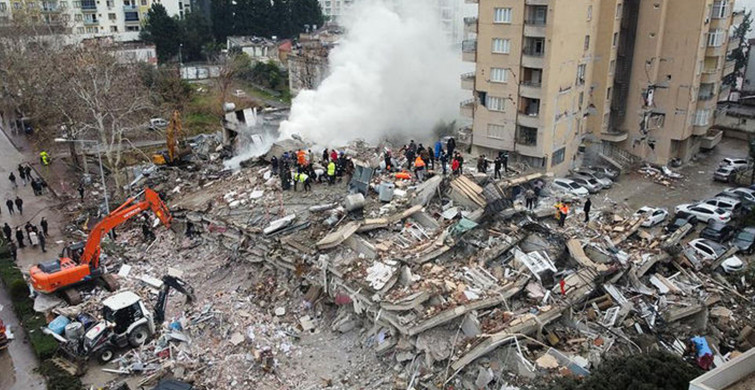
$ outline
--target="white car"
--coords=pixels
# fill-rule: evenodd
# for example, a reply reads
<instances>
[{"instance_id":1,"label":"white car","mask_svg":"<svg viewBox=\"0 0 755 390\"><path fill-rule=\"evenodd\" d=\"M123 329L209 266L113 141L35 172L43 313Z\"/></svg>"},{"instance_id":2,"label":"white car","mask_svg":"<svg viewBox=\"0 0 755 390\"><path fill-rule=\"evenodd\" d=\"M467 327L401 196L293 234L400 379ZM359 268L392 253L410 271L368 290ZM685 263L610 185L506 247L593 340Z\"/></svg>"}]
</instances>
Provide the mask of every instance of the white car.
<instances>
[{"instance_id":1,"label":"white car","mask_svg":"<svg viewBox=\"0 0 755 390\"><path fill-rule=\"evenodd\" d=\"M755 204L755 190L745 187L741 187L737 188L728 188L723 191L717 195L717 197L722 196L728 197L741 200L747 204Z\"/></svg>"},{"instance_id":2,"label":"white car","mask_svg":"<svg viewBox=\"0 0 755 390\"><path fill-rule=\"evenodd\" d=\"M149 129L154 130L164 129L168 126L169 122L166 120L162 118L156 117L158 118L151 118L150 121L149 125Z\"/></svg>"},{"instance_id":3,"label":"white car","mask_svg":"<svg viewBox=\"0 0 755 390\"><path fill-rule=\"evenodd\" d=\"M721 197L717 197L710 199L705 200L700 203L702 203L716 207L722 209L731 213L736 213L740 211L741 207L741 201L727 197Z\"/></svg>"},{"instance_id":4,"label":"white car","mask_svg":"<svg viewBox=\"0 0 755 390\"><path fill-rule=\"evenodd\" d=\"M727 273L735 273L740 271L744 269L745 264L740 258L736 256L732 256L724 261L721 265L722 269Z\"/></svg>"},{"instance_id":5,"label":"white car","mask_svg":"<svg viewBox=\"0 0 755 390\"><path fill-rule=\"evenodd\" d=\"M613 182L610 178L606 177L600 177L588 169L579 169L572 174L576 177L582 177L586 179L593 179L597 181L603 188L611 188Z\"/></svg>"},{"instance_id":6,"label":"white car","mask_svg":"<svg viewBox=\"0 0 755 390\"><path fill-rule=\"evenodd\" d=\"M552 183L552 189L556 191L579 197L585 196L589 195L589 191L585 188L573 181L569 179L554 179Z\"/></svg>"},{"instance_id":7,"label":"white car","mask_svg":"<svg viewBox=\"0 0 755 390\"><path fill-rule=\"evenodd\" d=\"M642 206L634 215L636 217L646 217L645 221L640 225L643 227L651 227L656 225L662 222L667 218L669 213L666 209L660 208L654 208L646 206Z\"/></svg>"},{"instance_id":8,"label":"white car","mask_svg":"<svg viewBox=\"0 0 755 390\"><path fill-rule=\"evenodd\" d=\"M722 222L727 223L731 220L731 213L714 206L702 203L695 204L684 204L680 205L675 208L676 213L683 211L696 216L698 221L706 223L712 219Z\"/></svg>"},{"instance_id":9,"label":"white car","mask_svg":"<svg viewBox=\"0 0 755 390\"><path fill-rule=\"evenodd\" d=\"M592 179L584 177L580 177L571 177L567 178L585 188L591 193L596 193L600 191L603 187L596 179Z\"/></svg>"},{"instance_id":10,"label":"white car","mask_svg":"<svg viewBox=\"0 0 755 390\"><path fill-rule=\"evenodd\" d=\"M719 165L719 167L732 167L737 169L746 168L750 165L747 159L737 158L724 158Z\"/></svg>"},{"instance_id":11,"label":"white car","mask_svg":"<svg viewBox=\"0 0 755 390\"><path fill-rule=\"evenodd\" d=\"M704 260L712 261L718 258L726 252L727 248L722 245L707 239L698 238L690 241L688 245L696 252L694 253Z\"/></svg>"}]
</instances>

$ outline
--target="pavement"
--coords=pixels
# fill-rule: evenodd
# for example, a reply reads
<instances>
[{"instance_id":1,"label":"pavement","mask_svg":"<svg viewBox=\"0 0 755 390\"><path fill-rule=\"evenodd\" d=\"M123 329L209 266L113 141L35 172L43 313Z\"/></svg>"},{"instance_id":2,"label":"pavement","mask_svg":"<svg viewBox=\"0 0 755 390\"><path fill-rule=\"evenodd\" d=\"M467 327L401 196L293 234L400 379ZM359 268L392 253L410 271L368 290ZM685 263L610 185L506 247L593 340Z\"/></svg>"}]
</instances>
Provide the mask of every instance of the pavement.
<instances>
[{"instance_id":1,"label":"pavement","mask_svg":"<svg viewBox=\"0 0 755 390\"><path fill-rule=\"evenodd\" d=\"M34 159L34 151L27 142L21 146L21 151L17 150L6 135L4 131L0 131L0 204L2 208L0 215L0 225L7 222L12 228L25 225L28 220L37 225L43 215L48 220L50 237L47 241L47 252L43 253L41 249L28 247L18 251L18 260L22 271L26 271L32 264L53 258L61 251L63 242L56 243L56 238L63 238L57 213L52 208L55 202L51 194L34 196L30 185L24 186L18 177L19 188L13 188L7 177L12 169L17 176L16 166L23 161L29 162ZM0 291L0 316L6 324L10 324L16 337L6 352L0 353L0 390L11 389L46 389L43 378L34 371L39 365L14 313L6 290L3 287ZM10 215L5 205L5 199L19 197L24 200L24 214ZM13 136L15 142L25 140L24 136ZM50 169L47 173L52 174L54 170Z\"/></svg>"}]
</instances>

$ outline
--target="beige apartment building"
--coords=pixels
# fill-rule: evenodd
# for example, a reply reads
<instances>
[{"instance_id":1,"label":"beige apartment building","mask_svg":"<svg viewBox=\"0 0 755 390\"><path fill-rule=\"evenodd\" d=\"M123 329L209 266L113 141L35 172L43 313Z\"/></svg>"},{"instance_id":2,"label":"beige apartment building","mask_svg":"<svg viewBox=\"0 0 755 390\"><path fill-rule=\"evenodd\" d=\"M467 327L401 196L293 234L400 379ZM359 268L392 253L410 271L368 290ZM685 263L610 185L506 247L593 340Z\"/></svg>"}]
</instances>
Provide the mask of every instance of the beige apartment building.
<instances>
[{"instance_id":1,"label":"beige apartment building","mask_svg":"<svg viewBox=\"0 0 755 390\"><path fill-rule=\"evenodd\" d=\"M580 163L581 147L598 147L605 153L624 151L652 162L664 164L671 158L689 159L709 130L723 76L734 69L726 60L727 51L736 46L728 40L733 1L715 0L466 0L478 4L478 18L466 19L467 31L476 33L476 40L465 41L462 46L463 60L477 63L475 73L462 75L462 86L472 91L472 98L461 103L461 113L472 118L471 141L472 153L492 156L501 150L509 151L512 159L525 162L533 168L563 174Z\"/></svg>"}]
</instances>

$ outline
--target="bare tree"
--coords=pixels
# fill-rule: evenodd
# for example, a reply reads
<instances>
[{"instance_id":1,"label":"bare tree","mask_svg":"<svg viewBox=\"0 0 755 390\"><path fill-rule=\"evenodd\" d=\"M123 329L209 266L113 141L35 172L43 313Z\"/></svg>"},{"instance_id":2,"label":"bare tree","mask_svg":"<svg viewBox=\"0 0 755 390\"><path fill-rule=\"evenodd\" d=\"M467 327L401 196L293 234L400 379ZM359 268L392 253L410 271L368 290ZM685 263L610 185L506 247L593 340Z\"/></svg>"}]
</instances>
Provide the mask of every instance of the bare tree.
<instances>
[{"instance_id":1,"label":"bare tree","mask_svg":"<svg viewBox=\"0 0 755 390\"><path fill-rule=\"evenodd\" d=\"M216 58L213 62L218 68L218 77L212 78L219 92L219 101L218 109L221 117L223 113L223 105L227 100L229 90L238 76L245 71L249 70L251 66L251 59L244 53L229 53Z\"/></svg>"}]
</instances>

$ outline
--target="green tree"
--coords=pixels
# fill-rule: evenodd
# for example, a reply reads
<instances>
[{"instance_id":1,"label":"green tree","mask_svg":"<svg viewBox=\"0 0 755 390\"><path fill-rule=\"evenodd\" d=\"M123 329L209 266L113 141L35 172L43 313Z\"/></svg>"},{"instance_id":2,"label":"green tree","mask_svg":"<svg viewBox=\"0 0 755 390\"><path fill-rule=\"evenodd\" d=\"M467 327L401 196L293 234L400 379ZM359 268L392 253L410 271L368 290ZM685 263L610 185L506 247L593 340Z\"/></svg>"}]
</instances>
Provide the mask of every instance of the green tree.
<instances>
[{"instance_id":1,"label":"green tree","mask_svg":"<svg viewBox=\"0 0 755 390\"><path fill-rule=\"evenodd\" d=\"M315 26L321 27L324 23L324 17L319 2L316 0L295 0L290 3L291 11L291 19L293 23L292 28L293 28L292 32L295 36L304 31L304 26L309 25L311 29Z\"/></svg>"},{"instance_id":2,"label":"green tree","mask_svg":"<svg viewBox=\"0 0 755 390\"><path fill-rule=\"evenodd\" d=\"M203 47L212 41L212 35L209 23L199 12L194 13L189 13L184 19L179 21L181 42L183 46L182 54L183 58L183 62L188 62L204 60L208 59L203 51Z\"/></svg>"},{"instance_id":3,"label":"green tree","mask_svg":"<svg viewBox=\"0 0 755 390\"><path fill-rule=\"evenodd\" d=\"M604 362L587 377L581 379L567 378L560 378L553 384L549 386L549 390L603 390L626 389L687 389L689 381L702 374L702 370L686 362L677 356L664 352L655 351L650 353L633 355L610 359Z\"/></svg>"},{"instance_id":4,"label":"green tree","mask_svg":"<svg viewBox=\"0 0 755 390\"><path fill-rule=\"evenodd\" d=\"M228 36L233 35L234 29L234 7L232 3L233 0L211 0L211 17L212 33L217 43L224 44Z\"/></svg>"},{"instance_id":5,"label":"green tree","mask_svg":"<svg viewBox=\"0 0 755 390\"><path fill-rule=\"evenodd\" d=\"M271 19L272 11L272 6L270 0L238 0L234 15L234 35L249 35L265 37L270 36L272 27L278 20Z\"/></svg>"},{"instance_id":6,"label":"green tree","mask_svg":"<svg viewBox=\"0 0 755 390\"><path fill-rule=\"evenodd\" d=\"M157 3L152 5L147 15L147 21L140 34L140 38L145 41L155 44L158 58L160 62L170 61L178 54L180 41L180 27L177 21L169 16L163 5Z\"/></svg>"},{"instance_id":7,"label":"green tree","mask_svg":"<svg viewBox=\"0 0 755 390\"><path fill-rule=\"evenodd\" d=\"M727 59L735 61L735 71L724 78L723 84L734 86L738 77L741 77L744 69L747 63L747 54L749 47L747 37L752 28L752 11L745 13L743 21L734 31L731 39L740 39L739 47L735 48Z\"/></svg>"}]
</instances>

